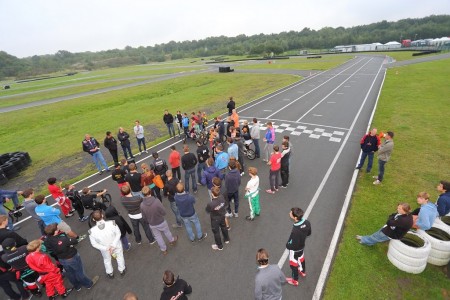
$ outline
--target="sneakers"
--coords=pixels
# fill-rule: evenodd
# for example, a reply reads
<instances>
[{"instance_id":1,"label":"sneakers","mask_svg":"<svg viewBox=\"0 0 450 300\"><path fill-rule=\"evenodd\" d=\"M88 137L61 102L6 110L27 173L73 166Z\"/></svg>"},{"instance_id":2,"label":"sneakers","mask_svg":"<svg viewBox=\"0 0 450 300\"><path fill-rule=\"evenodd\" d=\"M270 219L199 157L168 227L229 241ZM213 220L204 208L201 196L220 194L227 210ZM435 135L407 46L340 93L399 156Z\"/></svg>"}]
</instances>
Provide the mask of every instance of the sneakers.
<instances>
[{"instance_id":1,"label":"sneakers","mask_svg":"<svg viewBox=\"0 0 450 300\"><path fill-rule=\"evenodd\" d=\"M266 190L266 192L270 194L275 194L275 191L273 191L270 189Z\"/></svg>"},{"instance_id":2,"label":"sneakers","mask_svg":"<svg viewBox=\"0 0 450 300\"><path fill-rule=\"evenodd\" d=\"M222 248L220 248L215 244L214 244L211 246L213 250L223 251L221 250L223 250L223 246Z\"/></svg>"},{"instance_id":3,"label":"sneakers","mask_svg":"<svg viewBox=\"0 0 450 300\"><path fill-rule=\"evenodd\" d=\"M78 292L80 292L82 288L83 287L78 287L80 288L73 288Z\"/></svg>"},{"instance_id":4,"label":"sneakers","mask_svg":"<svg viewBox=\"0 0 450 300\"><path fill-rule=\"evenodd\" d=\"M226 227L229 232L231 230L231 226L228 226Z\"/></svg>"},{"instance_id":5,"label":"sneakers","mask_svg":"<svg viewBox=\"0 0 450 300\"><path fill-rule=\"evenodd\" d=\"M230 211L230 213L227 212L225 215L225 217L233 217L233 215Z\"/></svg>"},{"instance_id":6,"label":"sneakers","mask_svg":"<svg viewBox=\"0 0 450 300\"><path fill-rule=\"evenodd\" d=\"M85 234L83 235L79 235L78 238L78 242L80 242L86 238L88 236Z\"/></svg>"},{"instance_id":7,"label":"sneakers","mask_svg":"<svg viewBox=\"0 0 450 300\"><path fill-rule=\"evenodd\" d=\"M91 289L98 281L100 277L97 275L92 279L92 285L86 289Z\"/></svg>"},{"instance_id":8,"label":"sneakers","mask_svg":"<svg viewBox=\"0 0 450 300\"><path fill-rule=\"evenodd\" d=\"M250 216L246 216L245 219L249 221L253 221L255 219Z\"/></svg>"},{"instance_id":9,"label":"sneakers","mask_svg":"<svg viewBox=\"0 0 450 300\"><path fill-rule=\"evenodd\" d=\"M127 251L130 251L131 249L131 243L128 243L128 248L124 249Z\"/></svg>"},{"instance_id":10,"label":"sneakers","mask_svg":"<svg viewBox=\"0 0 450 300\"><path fill-rule=\"evenodd\" d=\"M301 271L299 271L300 276L305 277L306 277L306 273Z\"/></svg>"},{"instance_id":11,"label":"sneakers","mask_svg":"<svg viewBox=\"0 0 450 300\"><path fill-rule=\"evenodd\" d=\"M225 240L225 244L229 244L230 242L228 239L226 242Z\"/></svg>"},{"instance_id":12,"label":"sneakers","mask_svg":"<svg viewBox=\"0 0 450 300\"><path fill-rule=\"evenodd\" d=\"M122 278L123 277L124 277L126 273L126 267L124 270L120 272L119 270L119 272Z\"/></svg>"},{"instance_id":13,"label":"sneakers","mask_svg":"<svg viewBox=\"0 0 450 300\"><path fill-rule=\"evenodd\" d=\"M156 243L156 239L155 239L151 242L149 242L150 245L154 245ZM137 243L140 244L142 243Z\"/></svg>"},{"instance_id":14,"label":"sneakers","mask_svg":"<svg viewBox=\"0 0 450 300\"><path fill-rule=\"evenodd\" d=\"M114 279L114 274L113 273L109 273L108 275L107 273L107 277L110 279Z\"/></svg>"},{"instance_id":15,"label":"sneakers","mask_svg":"<svg viewBox=\"0 0 450 300\"><path fill-rule=\"evenodd\" d=\"M287 188L287 184L286 186L281 185L283 186L280 187L286 189Z\"/></svg>"},{"instance_id":16,"label":"sneakers","mask_svg":"<svg viewBox=\"0 0 450 300\"><path fill-rule=\"evenodd\" d=\"M381 180L380 182L378 179L372 183L375 185L380 185L381 184Z\"/></svg>"},{"instance_id":17,"label":"sneakers","mask_svg":"<svg viewBox=\"0 0 450 300\"><path fill-rule=\"evenodd\" d=\"M280 190L277 188L275 188L275 192L278 192Z\"/></svg>"},{"instance_id":18,"label":"sneakers","mask_svg":"<svg viewBox=\"0 0 450 300\"><path fill-rule=\"evenodd\" d=\"M89 216L83 216L85 217L79 218L80 223L81 222L84 222L89 219Z\"/></svg>"},{"instance_id":19,"label":"sneakers","mask_svg":"<svg viewBox=\"0 0 450 300\"><path fill-rule=\"evenodd\" d=\"M67 218L72 216L75 214L72 212L70 212L66 215L64 216Z\"/></svg>"},{"instance_id":20,"label":"sneakers","mask_svg":"<svg viewBox=\"0 0 450 300\"><path fill-rule=\"evenodd\" d=\"M136 243L139 245L143 244L142 243L141 241ZM152 244L151 241L150 244Z\"/></svg>"},{"instance_id":21,"label":"sneakers","mask_svg":"<svg viewBox=\"0 0 450 300\"><path fill-rule=\"evenodd\" d=\"M68 296L72 291L74 289L70 288L70 289L66 289L66 292L60 296L62 296L62 298L64 298L68 297Z\"/></svg>"},{"instance_id":22,"label":"sneakers","mask_svg":"<svg viewBox=\"0 0 450 300\"><path fill-rule=\"evenodd\" d=\"M293 279L294 278L286 278L286 282L289 284L294 286L298 286L299 285L298 281Z\"/></svg>"},{"instance_id":23,"label":"sneakers","mask_svg":"<svg viewBox=\"0 0 450 300\"><path fill-rule=\"evenodd\" d=\"M178 239L178 235L174 236L174 238L172 242L169 242L169 245L174 246L176 245Z\"/></svg>"},{"instance_id":24,"label":"sneakers","mask_svg":"<svg viewBox=\"0 0 450 300\"><path fill-rule=\"evenodd\" d=\"M109 168L104 171L109 172L110 172L110 169Z\"/></svg>"},{"instance_id":25,"label":"sneakers","mask_svg":"<svg viewBox=\"0 0 450 300\"><path fill-rule=\"evenodd\" d=\"M172 224L172 228L181 228L184 227L180 224L181 225L177 224Z\"/></svg>"},{"instance_id":26,"label":"sneakers","mask_svg":"<svg viewBox=\"0 0 450 300\"><path fill-rule=\"evenodd\" d=\"M372 176L373 179L377 179L378 181L378 176Z\"/></svg>"},{"instance_id":27,"label":"sneakers","mask_svg":"<svg viewBox=\"0 0 450 300\"><path fill-rule=\"evenodd\" d=\"M75 209L73 207L72 210L69 212L71 213L75 212Z\"/></svg>"},{"instance_id":28,"label":"sneakers","mask_svg":"<svg viewBox=\"0 0 450 300\"><path fill-rule=\"evenodd\" d=\"M234 217L237 218L239 217L238 213L234 213Z\"/></svg>"},{"instance_id":29,"label":"sneakers","mask_svg":"<svg viewBox=\"0 0 450 300\"><path fill-rule=\"evenodd\" d=\"M241 176L245 175L245 172L241 172L240 176L243 177Z\"/></svg>"},{"instance_id":30,"label":"sneakers","mask_svg":"<svg viewBox=\"0 0 450 300\"><path fill-rule=\"evenodd\" d=\"M167 252L169 251L166 250L162 251L163 256L164 255L167 255L169 253Z\"/></svg>"},{"instance_id":31,"label":"sneakers","mask_svg":"<svg viewBox=\"0 0 450 300\"><path fill-rule=\"evenodd\" d=\"M101 171L97 174L102 175L103 173L103 171Z\"/></svg>"},{"instance_id":32,"label":"sneakers","mask_svg":"<svg viewBox=\"0 0 450 300\"><path fill-rule=\"evenodd\" d=\"M198 239L199 242L203 240L207 237L207 233L203 233L201 237L201 238Z\"/></svg>"}]
</instances>

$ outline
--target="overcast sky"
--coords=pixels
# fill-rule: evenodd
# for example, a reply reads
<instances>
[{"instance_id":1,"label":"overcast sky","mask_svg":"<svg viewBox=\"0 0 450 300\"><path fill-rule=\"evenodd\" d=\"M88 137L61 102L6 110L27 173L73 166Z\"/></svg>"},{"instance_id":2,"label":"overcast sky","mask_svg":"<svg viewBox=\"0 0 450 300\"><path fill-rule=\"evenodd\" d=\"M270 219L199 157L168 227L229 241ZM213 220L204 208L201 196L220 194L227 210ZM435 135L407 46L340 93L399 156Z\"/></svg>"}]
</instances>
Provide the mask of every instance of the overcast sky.
<instances>
[{"instance_id":1,"label":"overcast sky","mask_svg":"<svg viewBox=\"0 0 450 300\"><path fill-rule=\"evenodd\" d=\"M391 21L407 18L417 18L437 14L450 14L450 0L429 0L425 1L403 0L318 0L311 1L293 0L233 0L221 1L213 0L167 1L137 0L0 0L0 50L18 57L46 54L53 54L59 50L67 50L71 52L96 51L118 48L122 49L128 45L133 47L154 45L171 41L196 40L212 36L235 36L241 34L251 35L262 33L267 34L293 30L300 31L305 27L317 30L324 27L349 27L377 22L384 20Z\"/></svg>"}]
</instances>

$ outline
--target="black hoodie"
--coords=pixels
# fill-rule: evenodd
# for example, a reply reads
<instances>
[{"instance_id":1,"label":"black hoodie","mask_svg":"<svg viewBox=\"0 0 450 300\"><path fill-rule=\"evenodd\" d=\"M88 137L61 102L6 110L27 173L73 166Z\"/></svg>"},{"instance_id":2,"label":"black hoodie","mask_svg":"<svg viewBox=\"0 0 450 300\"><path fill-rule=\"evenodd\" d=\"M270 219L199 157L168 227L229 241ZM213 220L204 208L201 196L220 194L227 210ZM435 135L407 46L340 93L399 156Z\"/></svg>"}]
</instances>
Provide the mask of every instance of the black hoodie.
<instances>
[{"instance_id":1,"label":"black hoodie","mask_svg":"<svg viewBox=\"0 0 450 300\"><path fill-rule=\"evenodd\" d=\"M182 279L180 279L177 277L176 281L170 287L166 286L165 285L164 290L161 295L160 300L170 300L174 299L179 300L188 300L188 297L185 295L192 293L192 288L187 282Z\"/></svg>"}]
</instances>

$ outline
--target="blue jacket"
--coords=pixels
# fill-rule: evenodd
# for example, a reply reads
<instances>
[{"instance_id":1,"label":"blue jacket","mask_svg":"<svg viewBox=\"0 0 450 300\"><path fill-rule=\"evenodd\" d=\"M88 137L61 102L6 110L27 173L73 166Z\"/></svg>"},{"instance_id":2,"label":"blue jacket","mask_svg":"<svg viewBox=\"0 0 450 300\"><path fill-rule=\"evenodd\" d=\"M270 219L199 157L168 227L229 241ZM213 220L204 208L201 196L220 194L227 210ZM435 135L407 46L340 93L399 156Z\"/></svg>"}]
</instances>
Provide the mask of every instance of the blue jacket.
<instances>
[{"instance_id":1,"label":"blue jacket","mask_svg":"<svg viewBox=\"0 0 450 300\"><path fill-rule=\"evenodd\" d=\"M418 215L418 219L416 223L416 226L423 230L429 230L438 216L437 206L433 203L429 202L426 204L421 205L420 211Z\"/></svg>"},{"instance_id":2,"label":"blue jacket","mask_svg":"<svg viewBox=\"0 0 450 300\"><path fill-rule=\"evenodd\" d=\"M228 167L229 160L229 156L228 153L224 152L220 152L216 157L215 162L215 167L220 170L221 170Z\"/></svg>"},{"instance_id":3,"label":"blue jacket","mask_svg":"<svg viewBox=\"0 0 450 300\"><path fill-rule=\"evenodd\" d=\"M186 218L193 216L195 214L195 210L194 206L195 202L196 201L194 196L189 193L184 192L182 193L178 193L174 196L176 204L178 208L181 217Z\"/></svg>"},{"instance_id":4,"label":"blue jacket","mask_svg":"<svg viewBox=\"0 0 450 300\"><path fill-rule=\"evenodd\" d=\"M189 118L187 117L183 117L182 120L182 126L184 127L188 127L189 125Z\"/></svg>"},{"instance_id":5,"label":"blue jacket","mask_svg":"<svg viewBox=\"0 0 450 300\"><path fill-rule=\"evenodd\" d=\"M275 132L274 128L270 128L270 129L268 128L265 135L265 138L268 144L274 144L275 138Z\"/></svg>"},{"instance_id":6,"label":"blue jacket","mask_svg":"<svg viewBox=\"0 0 450 300\"><path fill-rule=\"evenodd\" d=\"M448 214L450 211L450 191L440 195L437 201L437 209L440 216L444 216Z\"/></svg>"},{"instance_id":7,"label":"blue jacket","mask_svg":"<svg viewBox=\"0 0 450 300\"><path fill-rule=\"evenodd\" d=\"M234 158L238 159L238 155L239 151L238 147L236 143L231 143L233 144L230 144L227 151L229 156L232 157L236 157Z\"/></svg>"},{"instance_id":8,"label":"blue jacket","mask_svg":"<svg viewBox=\"0 0 450 300\"><path fill-rule=\"evenodd\" d=\"M214 166L210 166L203 171L201 179L201 183L202 185L206 185L209 190L212 188L213 184L212 183L212 179L215 177L219 177L217 178L223 179L223 175L220 171L219 169L218 169Z\"/></svg>"},{"instance_id":9,"label":"blue jacket","mask_svg":"<svg viewBox=\"0 0 450 300\"><path fill-rule=\"evenodd\" d=\"M238 169L233 169L228 172L225 177L225 186L228 194L229 193L233 193L239 190L239 187L241 182L241 178L240 173Z\"/></svg>"},{"instance_id":10,"label":"blue jacket","mask_svg":"<svg viewBox=\"0 0 450 300\"><path fill-rule=\"evenodd\" d=\"M61 213L59 209L55 208L44 203L39 205L35 208L35 210L36 214L42 219L46 226L54 223L58 224L61 222L61 218L59 217L60 213Z\"/></svg>"}]
</instances>

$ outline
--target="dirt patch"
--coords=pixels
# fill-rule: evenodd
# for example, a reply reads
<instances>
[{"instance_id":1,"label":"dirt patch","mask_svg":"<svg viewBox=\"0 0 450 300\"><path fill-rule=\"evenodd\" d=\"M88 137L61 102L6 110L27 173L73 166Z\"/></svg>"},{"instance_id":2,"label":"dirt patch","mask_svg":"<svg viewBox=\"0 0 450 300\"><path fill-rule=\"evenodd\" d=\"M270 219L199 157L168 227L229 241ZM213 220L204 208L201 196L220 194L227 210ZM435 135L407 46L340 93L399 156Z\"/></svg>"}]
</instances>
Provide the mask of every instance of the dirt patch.
<instances>
[{"instance_id":1,"label":"dirt patch","mask_svg":"<svg viewBox=\"0 0 450 300\"><path fill-rule=\"evenodd\" d=\"M413 288L413 283L411 279L405 278L398 278L397 281L397 286L399 287L396 291L396 299L398 299L400 300L404 298L404 291L411 290L412 286Z\"/></svg>"}]
</instances>

